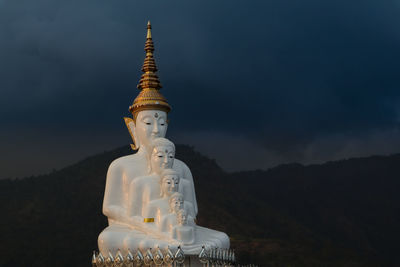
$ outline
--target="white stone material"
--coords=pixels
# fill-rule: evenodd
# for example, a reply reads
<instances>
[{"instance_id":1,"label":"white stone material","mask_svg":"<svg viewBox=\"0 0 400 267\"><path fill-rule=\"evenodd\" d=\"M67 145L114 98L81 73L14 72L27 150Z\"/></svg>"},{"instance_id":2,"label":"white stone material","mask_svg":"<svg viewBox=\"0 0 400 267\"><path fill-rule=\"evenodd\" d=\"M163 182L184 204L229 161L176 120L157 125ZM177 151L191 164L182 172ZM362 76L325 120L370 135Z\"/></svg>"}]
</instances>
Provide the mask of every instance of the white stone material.
<instances>
[{"instance_id":1,"label":"white stone material","mask_svg":"<svg viewBox=\"0 0 400 267\"><path fill-rule=\"evenodd\" d=\"M198 210L192 174L187 166L181 161L175 159L175 147L172 142L164 138L167 130L167 115L164 111L156 110L144 110L139 112L135 124L132 120L128 126L133 136L136 145L139 149L137 153L116 159L111 164L108 169L103 206L103 212L108 218L109 226L100 233L98 240L99 250L103 255L114 254L120 249L124 255L131 251L139 249L145 251L150 248L175 249L180 245L185 255L198 255L203 245L209 248L229 248L229 237L224 233L196 225L195 220Z\"/></svg>"}]
</instances>

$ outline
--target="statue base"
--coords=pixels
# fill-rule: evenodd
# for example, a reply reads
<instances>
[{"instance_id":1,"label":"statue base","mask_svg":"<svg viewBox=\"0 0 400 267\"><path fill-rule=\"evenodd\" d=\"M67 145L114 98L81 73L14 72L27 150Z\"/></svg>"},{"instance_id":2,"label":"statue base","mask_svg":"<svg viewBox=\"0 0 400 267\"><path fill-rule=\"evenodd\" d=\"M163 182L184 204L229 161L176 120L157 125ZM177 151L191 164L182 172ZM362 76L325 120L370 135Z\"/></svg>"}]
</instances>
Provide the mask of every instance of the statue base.
<instances>
[{"instance_id":1,"label":"statue base","mask_svg":"<svg viewBox=\"0 0 400 267\"><path fill-rule=\"evenodd\" d=\"M94 250L92 258L92 267L102 267L106 266L119 267L148 266L181 267L193 267L216 266L222 266L227 267L236 266L234 250L213 248L208 250L203 247L198 255L185 255L180 247L177 248L179 249L171 251L170 249L162 250L158 248L154 249L149 249L146 251L137 250L132 252L130 250L123 254L119 249L115 255L108 251L108 255L104 255L100 252L98 253Z\"/></svg>"},{"instance_id":2,"label":"statue base","mask_svg":"<svg viewBox=\"0 0 400 267\"><path fill-rule=\"evenodd\" d=\"M185 255L199 255L203 247L207 250L218 248L222 250L228 250L230 245L229 238L225 233L199 226L194 226L195 230L195 242L191 244L185 244L176 240L164 240L160 238L151 237L151 235L131 228L125 225L117 224L113 224L108 227L99 235L98 242L100 252L104 255L108 255L109 252L114 256L119 248L123 254L127 254L128 250L133 251L139 250L145 252L149 249L155 251L155 249L159 249L165 252L168 248L175 251L180 247Z\"/></svg>"}]
</instances>

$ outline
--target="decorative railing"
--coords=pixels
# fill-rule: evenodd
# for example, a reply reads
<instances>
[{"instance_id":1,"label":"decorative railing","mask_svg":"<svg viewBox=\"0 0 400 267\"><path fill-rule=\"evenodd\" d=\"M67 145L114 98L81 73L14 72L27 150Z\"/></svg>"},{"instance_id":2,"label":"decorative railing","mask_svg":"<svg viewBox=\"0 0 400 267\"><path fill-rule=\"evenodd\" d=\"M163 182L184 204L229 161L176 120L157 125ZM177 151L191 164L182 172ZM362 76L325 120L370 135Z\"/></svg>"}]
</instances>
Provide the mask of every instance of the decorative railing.
<instances>
[{"instance_id":1,"label":"decorative railing","mask_svg":"<svg viewBox=\"0 0 400 267\"><path fill-rule=\"evenodd\" d=\"M137 267L141 266L143 267L147 266L152 267L156 266L159 267L184 267L186 260L189 256L185 255L182 249L179 246L174 253L170 248L163 250L159 248L151 249L151 248L146 251L137 250L132 252L128 248L128 253L124 256L119 249L115 255L108 251L108 255L104 255L100 252L98 253L94 250L92 258L92 267ZM198 256L190 256L190 261L197 260L201 263L203 267L256 267L256 265L240 265L236 263L236 259L234 251L230 249L223 249L217 248L207 249L203 246L201 251Z\"/></svg>"}]
</instances>

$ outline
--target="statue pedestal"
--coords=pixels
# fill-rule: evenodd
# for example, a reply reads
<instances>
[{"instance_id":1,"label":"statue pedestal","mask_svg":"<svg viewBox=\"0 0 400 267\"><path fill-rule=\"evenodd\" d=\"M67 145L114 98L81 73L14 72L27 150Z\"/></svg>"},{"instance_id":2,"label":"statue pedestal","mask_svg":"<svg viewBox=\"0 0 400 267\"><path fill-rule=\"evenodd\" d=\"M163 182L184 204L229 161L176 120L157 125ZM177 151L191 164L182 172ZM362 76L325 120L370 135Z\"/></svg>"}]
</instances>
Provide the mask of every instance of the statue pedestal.
<instances>
[{"instance_id":1,"label":"statue pedestal","mask_svg":"<svg viewBox=\"0 0 400 267\"><path fill-rule=\"evenodd\" d=\"M198 256L189 256L185 258L184 266L193 267L202 267L205 266L201 263L200 262Z\"/></svg>"},{"instance_id":2,"label":"statue pedestal","mask_svg":"<svg viewBox=\"0 0 400 267\"><path fill-rule=\"evenodd\" d=\"M130 251L124 255L119 251L113 256L110 252L107 257L100 253L93 252L92 261L92 267L103 267L107 266L120 267L147 266L152 267L156 266L165 267L194 267L217 266L221 266L228 267L235 266L235 256L233 250L223 249L215 249L207 250L203 248L199 254L200 255L184 255L182 250L178 249L175 253L158 250L159 249L149 250L145 252L138 250L132 253Z\"/></svg>"}]
</instances>

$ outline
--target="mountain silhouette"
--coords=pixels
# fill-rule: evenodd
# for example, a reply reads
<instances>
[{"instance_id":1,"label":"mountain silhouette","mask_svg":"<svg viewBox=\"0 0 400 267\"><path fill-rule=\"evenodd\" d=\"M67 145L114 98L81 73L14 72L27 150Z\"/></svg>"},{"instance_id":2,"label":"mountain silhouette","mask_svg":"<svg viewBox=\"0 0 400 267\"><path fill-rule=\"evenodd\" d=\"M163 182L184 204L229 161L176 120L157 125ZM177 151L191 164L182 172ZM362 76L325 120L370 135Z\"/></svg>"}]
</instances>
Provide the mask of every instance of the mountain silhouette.
<instances>
[{"instance_id":1,"label":"mountain silhouette","mask_svg":"<svg viewBox=\"0 0 400 267\"><path fill-rule=\"evenodd\" d=\"M286 164L264 171L259 170L233 173L225 173L215 161L202 155L189 146L177 145L177 157L185 162L193 173L199 210L197 224L226 232L230 237L240 263L253 263L262 266L400 266L400 260L397 255L400 232L397 228L400 222L400 196L397 191L400 187L400 154L343 160L317 165ZM101 213L107 168L114 159L132 153L128 146L90 157L76 164L45 175L20 179L0 180L0 208L2 212L0 223L0 266L90 266L91 252L97 248L97 236L107 225L106 217Z\"/></svg>"}]
</instances>

